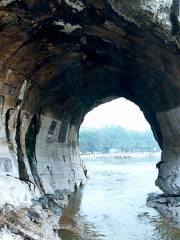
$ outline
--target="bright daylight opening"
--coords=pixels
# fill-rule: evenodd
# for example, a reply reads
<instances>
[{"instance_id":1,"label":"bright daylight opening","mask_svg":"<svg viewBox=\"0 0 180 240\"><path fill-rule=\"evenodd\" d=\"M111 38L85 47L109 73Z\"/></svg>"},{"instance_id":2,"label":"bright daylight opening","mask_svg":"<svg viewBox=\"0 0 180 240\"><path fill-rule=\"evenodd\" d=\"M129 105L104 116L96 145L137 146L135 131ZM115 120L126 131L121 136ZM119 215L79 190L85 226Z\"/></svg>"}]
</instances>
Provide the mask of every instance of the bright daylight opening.
<instances>
[{"instance_id":1,"label":"bright daylight opening","mask_svg":"<svg viewBox=\"0 0 180 240\"><path fill-rule=\"evenodd\" d=\"M146 200L149 193L159 191L154 183L157 176L156 164L160 161L160 149L154 138L152 131L141 110L133 103L123 98L121 98L101 105L95 108L87 114L81 126L79 137L81 157L86 166L88 181L86 186L81 190L72 195L68 208L65 211L65 216L72 217L76 214L78 225L75 235L83 239L103 240L108 239L119 240L117 239L130 240L140 239L138 240L153 239L154 235L158 239L162 239L164 226L161 222L161 218L157 211L147 206L146 205ZM64 237L66 232L61 231L61 236Z\"/></svg>"},{"instance_id":2,"label":"bright daylight opening","mask_svg":"<svg viewBox=\"0 0 180 240\"><path fill-rule=\"evenodd\" d=\"M123 98L120 98L107 103L101 105L95 108L87 114L81 126L80 133L80 150L82 154L94 153L98 154L103 153L109 153L132 152L155 152L159 151L159 146L155 140L149 124L146 120L143 114L140 110L138 106L131 102Z\"/></svg>"},{"instance_id":3,"label":"bright daylight opening","mask_svg":"<svg viewBox=\"0 0 180 240\"><path fill-rule=\"evenodd\" d=\"M86 115L84 120L81 126L82 130L84 128L98 128L110 125L113 125L120 126L128 130L132 130L143 131L151 129L149 124L144 117L144 116L139 107L132 102L124 98L120 98L101 105L95 108Z\"/></svg>"}]
</instances>

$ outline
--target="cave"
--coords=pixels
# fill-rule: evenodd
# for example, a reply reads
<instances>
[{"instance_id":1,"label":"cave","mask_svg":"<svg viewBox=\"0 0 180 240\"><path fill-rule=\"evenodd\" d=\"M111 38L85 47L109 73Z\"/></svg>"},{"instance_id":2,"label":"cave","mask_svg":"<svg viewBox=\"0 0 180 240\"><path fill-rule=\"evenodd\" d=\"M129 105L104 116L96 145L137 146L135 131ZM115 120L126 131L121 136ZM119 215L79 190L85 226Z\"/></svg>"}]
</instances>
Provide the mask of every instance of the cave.
<instances>
[{"instance_id":1,"label":"cave","mask_svg":"<svg viewBox=\"0 0 180 240\"><path fill-rule=\"evenodd\" d=\"M154 0L139 1L89 0L52 0L48 1L40 0L23 1L3 0L0 3L0 104L1 119L0 140L0 152L2 156L11 162L9 172L5 172L1 166L1 175L11 178L19 179L29 185L33 198L40 199L46 198L51 202L53 197L65 189L69 194L86 180L86 169L79 155L78 132L85 115L92 109L101 104L117 98L123 97L135 103L143 112L162 151L161 161L158 165L159 173L156 183L166 196L180 196L180 82L179 1L173 1L163 0L162 6Z\"/></svg>"}]
</instances>

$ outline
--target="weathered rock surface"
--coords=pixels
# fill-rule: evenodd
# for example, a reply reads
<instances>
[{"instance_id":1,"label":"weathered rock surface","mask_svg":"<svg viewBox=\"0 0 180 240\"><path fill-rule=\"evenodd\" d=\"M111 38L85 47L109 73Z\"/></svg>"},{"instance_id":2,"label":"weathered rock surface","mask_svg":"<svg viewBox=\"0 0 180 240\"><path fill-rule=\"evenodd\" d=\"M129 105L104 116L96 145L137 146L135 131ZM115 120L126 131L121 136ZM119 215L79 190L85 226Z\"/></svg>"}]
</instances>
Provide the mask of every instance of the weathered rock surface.
<instances>
[{"instance_id":1,"label":"weathered rock surface","mask_svg":"<svg viewBox=\"0 0 180 240\"><path fill-rule=\"evenodd\" d=\"M147 200L147 206L149 206L155 208L171 223L177 227L180 228L180 196L174 196L168 197L162 194L150 193Z\"/></svg>"},{"instance_id":2,"label":"weathered rock surface","mask_svg":"<svg viewBox=\"0 0 180 240\"><path fill-rule=\"evenodd\" d=\"M61 205L61 193L58 200L57 193L64 191L66 196L77 186L85 182L86 176L86 170L79 156L78 143L78 133L80 125L86 113L97 105L119 97L125 97L138 105L151 125L154 135L162 150L162 161L158 164L159 174L156 184L163 190L166 195L180 194L180 129L179 125L180 115L180 49L179 0L128 0L101 0L97 1L93 0L52 0L48 1L38 0L20 0L0 0L0 122L0 174L11 178L18 178L29 192L28 199L40 200L46 205L47 196L51 196L51 201ZM5 202L9 203L9 197L4 193L3 198Z\"/></svg>"}]
</instances>

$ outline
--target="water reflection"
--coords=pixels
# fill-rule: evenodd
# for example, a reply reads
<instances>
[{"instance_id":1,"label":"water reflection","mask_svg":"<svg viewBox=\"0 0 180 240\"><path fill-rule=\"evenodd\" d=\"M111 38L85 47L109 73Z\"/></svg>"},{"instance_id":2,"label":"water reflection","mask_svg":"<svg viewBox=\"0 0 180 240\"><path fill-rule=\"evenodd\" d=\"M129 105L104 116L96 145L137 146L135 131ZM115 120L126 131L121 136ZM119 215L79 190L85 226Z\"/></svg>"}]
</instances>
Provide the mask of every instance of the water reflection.
<instances>
[{"instance_id":1,"label":"water reflection","mask_svg":"<svg viewBox=\"0 0 180 240\"><path fill-rule=\"evenodd\" d=\"M79 189L71 195L68 206L64 209L62 217L60 219L60 223L59 221L60 227L59 236L60 236L62 240L83 240L87 239L88 240L103 239L104 236L97 231L95 225L87 220L85 215L81 215L80 212L80 208L83 192L83 188L82 188L80 189Z\"/></svg>"},{"instance_id":2,"label":"water reflection","mask_svg":"<svg viewBox=\"0 0 180 240\"><path fill-rule=\"evenodd\" d=\"M166 221L161 218L157 211L146 206L145 204L148 193L159 190L154 186L154 181L157 175L155 166L158 159L149 158L147 159L130 159L122 160L112 159L108 160L100 159L94 162L90 161L86 162L87 168L91 170L91 177L88 184L83 188L71 195L69 205L65 208L64 213L60 220L60 225L61 229L59 233L62 240L148 240L180 240L180 231L174 228Z\"/></svg>"}]
</instances>

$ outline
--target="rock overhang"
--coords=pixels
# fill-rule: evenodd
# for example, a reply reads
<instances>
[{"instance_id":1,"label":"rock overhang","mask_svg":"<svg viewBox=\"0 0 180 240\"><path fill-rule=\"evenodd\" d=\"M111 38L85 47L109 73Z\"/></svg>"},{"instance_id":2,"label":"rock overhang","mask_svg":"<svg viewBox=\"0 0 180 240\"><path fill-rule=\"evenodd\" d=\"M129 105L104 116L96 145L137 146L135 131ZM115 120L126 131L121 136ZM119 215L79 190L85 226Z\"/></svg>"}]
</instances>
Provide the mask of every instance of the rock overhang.
<instances>
[{"instance_id":1,"label":"rock overhang","mask_svg":"<svg viewBox=\"0 0 180 240\"><path fill-rule=\"evenodd\" d=\"M158 166L160 171L157 183L166 195L179 194L180 190L178 183L180 169L179 165L180 155L179 129L180 84L179 9L178 1L117 1L107 0L74 1L70 0L60 1L3 1L0 6L0 100L1 122L1 148L13 168L6 169L0 174L4 175L8 173L12 177L20 177L22 181L31 181L36 187L36 197L52 194L65 188L69 192L84 182L86 177L84 165L79 156L78 141L78 131L85 114L91 109L100 104L119 97L124 97L136 103L144 113L163 152L162 161ZM3 160L1 166L5 168Z\"/></svg>"}]
</instances>

